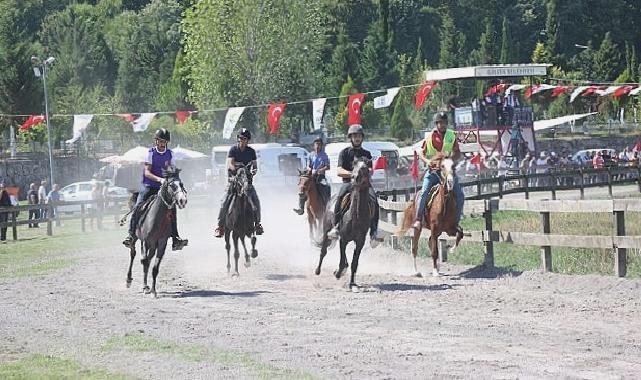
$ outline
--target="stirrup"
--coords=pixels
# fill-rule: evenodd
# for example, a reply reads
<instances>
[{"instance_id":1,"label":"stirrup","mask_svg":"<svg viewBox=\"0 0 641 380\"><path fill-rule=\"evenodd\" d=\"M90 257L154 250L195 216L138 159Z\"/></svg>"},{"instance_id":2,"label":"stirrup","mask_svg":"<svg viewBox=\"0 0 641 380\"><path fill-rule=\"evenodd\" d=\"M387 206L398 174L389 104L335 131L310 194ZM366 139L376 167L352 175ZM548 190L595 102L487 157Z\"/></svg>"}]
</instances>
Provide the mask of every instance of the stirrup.
<instances>
[{"instance_id":1,"label":"stirrup","mask_svg":"<svg viewBox=\"0 0 641 380\"><path fill-rule=\"evenodd\" d=\"M223 237L225 233L224 226L217 226L215 230L215 236L216 238L220 238Z\"/></svg>"},{"instance_id":2,"label":"stirrup","mask_svg":"<svg viewBox=\"0 0 641 380\"><path fill-rule=\"evenodd\" d=\"M305 214L304 213L304 210L303 209L299 209L295 208L293 210L296 214L301 215Z\"/></svg>"},{"instance_id":3,"label":"stirrup","mask_svg":"<svg viewBox=\"0 0 641 380\"><path fill-rule=\"evenodd\" d=\"M135 242L134 238L132 236L128 236L123 240L122 244L126 247L131 249Z\"/></svg>"},{"instance_id":4,"label":"stirrup","mask_svg":"<svg viewBox=\"0 0 641 380\"><path fill-rule=\"evenodd\" d=\"M172 243L172 251L183 250L181 249L188 245L188 239L182 239L179 237L174 237Z\"/></svg>"},{"instance_id":5,"label":"stirrup","mask_svg":"<svg viewBox=\"0 0 641 380\"><path fill-rule=\"evenodd\" d=\"M255 228L255 234L258 235L262 235L264 232L264 230L261 224L260 223L256 223Z\"/></svg>"}]
</instances>

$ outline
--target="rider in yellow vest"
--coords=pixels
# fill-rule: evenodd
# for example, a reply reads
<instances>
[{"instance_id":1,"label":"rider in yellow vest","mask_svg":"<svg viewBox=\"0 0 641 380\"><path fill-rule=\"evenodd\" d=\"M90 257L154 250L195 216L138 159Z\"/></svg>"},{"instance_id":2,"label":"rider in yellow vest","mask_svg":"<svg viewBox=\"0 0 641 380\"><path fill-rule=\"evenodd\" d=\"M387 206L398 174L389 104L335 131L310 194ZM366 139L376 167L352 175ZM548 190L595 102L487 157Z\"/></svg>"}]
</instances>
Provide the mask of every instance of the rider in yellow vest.
<instances>
[{"instance_id":1,"label":"rider in yellow vest","mask_svg":"<svg viewBox=\"0 0 641 380\"><path fill-rule=\"evenodd\" d=\"M458 160L461 156L455 132L447 128L448 121L446 112L439 112L434 115L433 119L435 127L431 134L423 141L423 148L419 155L424 162L428 164L428 171L424 177L422 188L422 192L417 209L416 220L413 226L416 229L420 229L422 224L421 222L424 215L429 193L432 187L440 182L440 178L438 168L429 167L431 158L440 152L445 153L450 155L454 161ZM460 221L462 213L464 200L464 195L458 179L455 175L453 189L456 198L457 212L457 226Z\"/></svg>"}]
</instances>

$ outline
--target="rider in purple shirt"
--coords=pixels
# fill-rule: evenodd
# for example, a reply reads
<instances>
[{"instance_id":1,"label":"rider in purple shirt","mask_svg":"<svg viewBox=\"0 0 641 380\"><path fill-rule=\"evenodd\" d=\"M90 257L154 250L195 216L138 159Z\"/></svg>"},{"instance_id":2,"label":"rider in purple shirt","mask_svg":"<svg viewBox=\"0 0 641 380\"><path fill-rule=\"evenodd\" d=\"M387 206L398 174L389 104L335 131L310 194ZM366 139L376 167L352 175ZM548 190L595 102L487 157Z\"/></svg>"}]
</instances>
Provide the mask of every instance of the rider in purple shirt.
<instances>
[{"instance_id":1,"label":"rider in purple shirt","mask_svg":"<svg viewBox=\"0 0 641 380\"><path fill-rule=\"evenodd\" d=\"M131 216L128 236L123 242L129 249L136 240L135 229L139 219L138 210L139 206L153 195L157 194L162 184L165 180L162 176L163 169L169 166L175 166L173 152L167 147L170 140L170 132L163 128L156 131L154 142L154 147L150 148L145 163L141 190L138 194L134 210ZM188 245L188 240L179 238L177 227L176 213L173 213L172 224L172 237L173 239L172 250L181 250L184 246Z\"/></svg>"},{"instance_id":2,"label":"rider in purple shirt","mask_svg":"<svg viewBox=\"0 0 641 380\"><path fill-rule=\"evenodd\" d=\"M308 161L307 170L310 171L315 180L319 192L327 201L331 196L331 188L327 182L325 175L325 172L330 169L330 161L324 149L322 137L318 137L313 141L314 150L310 155ZM299 209L293 209L293 211L298 214L303 216L305 208L306 196L303 194L299 196Z\"/></svg>"}]
</instances>

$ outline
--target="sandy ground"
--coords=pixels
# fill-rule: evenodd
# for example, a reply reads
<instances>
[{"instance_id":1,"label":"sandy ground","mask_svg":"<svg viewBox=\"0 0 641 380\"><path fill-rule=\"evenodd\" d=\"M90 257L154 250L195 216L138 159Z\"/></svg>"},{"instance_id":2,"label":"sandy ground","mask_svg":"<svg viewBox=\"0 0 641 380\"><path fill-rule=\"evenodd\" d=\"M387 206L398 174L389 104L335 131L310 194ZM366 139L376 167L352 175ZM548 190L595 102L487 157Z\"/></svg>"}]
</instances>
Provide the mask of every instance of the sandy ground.
<instances>
[{"instance_id":1,"label":"sandy ground","mask_svg":"<svg viewBox=\"0 0 641 380\"><path fill-rule=\"evenodd\" d=\"M338 264L337 248L329 252L321 276L313 275L319 252L309 245L304 220L290 211L296 199L290 195L285 203L263 193L265 236L258 240L259 257L250 268L241 267L239 279L227 276L224 242L212 237L213 213L190 212L189 221L182 215L181 234L190 239L190 246L180 253L168 253L160 271L158 300L141 293L141 266L136 264L132 288L124 286L128 252L115 240L113 245L96 251L68 253L79 261L73 266L42 277L1 280L0 285L0 361L10 360L28 353L42 353L77 360L86 365L143 378L166 379L243 378L272 377L256 369L262 365L292 370L290 377L306 374L318 378L414 379L419 378L583 378L602 379L639 378L641 371L641 280L599 276L570 276L535 272L513 273L447 265L443 266L444 277L413 278L409 255L382 248L364 250L357 280L363 288L359 294L346 290L347 277L337 281L331 274ZM162 349L138 352L124 347L104 350L105 342L131 333L173 343L185 351L198 347L241 357L243 352L255 360L193 360ZM421 262L422 271L430 273L427 262Z\"/></svg>"}]
</instances>

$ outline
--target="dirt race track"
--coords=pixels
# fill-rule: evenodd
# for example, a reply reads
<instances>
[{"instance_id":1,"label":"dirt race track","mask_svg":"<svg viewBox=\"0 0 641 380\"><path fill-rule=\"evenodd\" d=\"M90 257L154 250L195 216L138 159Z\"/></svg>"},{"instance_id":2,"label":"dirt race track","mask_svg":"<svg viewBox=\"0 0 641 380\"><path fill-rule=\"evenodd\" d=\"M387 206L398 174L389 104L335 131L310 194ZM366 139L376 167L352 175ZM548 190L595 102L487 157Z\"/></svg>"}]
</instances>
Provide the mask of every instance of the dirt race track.
<instances>
[{"instance_id":1,"label":"dirt race track","mask_svg":"<svg viewBox=\"0 0 641 380\"><path fill-rule=\"evenodd\" d=\"M127 252L117 241L104 249L69 254L78 260L73 266L39 277L0 280L0 363L32 352L73 359L90 368L102 368L113 373L152 379L257 378L354 378L358 379L495 378L581 378L602 379L639 378L641 374L641 280L600 276L571 276L533 272L511 273L445 265L443 278L413 278L408 253L394 253L387 248L365 248L357 280L364 290L353 294L345 288L347 277L338 281L331 275L338 263L337 248L328 253L321 276L312 275L319 253L309 245L303 220L289 211L294 204L294 196L289 203L263 201L266 236L258 240L259 257L249 269L241 267L239 279L227 276L223 242L211 236L214 215L192 213L181 225L182 234L190 239L190 246L180 253L168 252L159 276L159 299L141 293L141 266L135 266L133 287L125 287ZM424 273L430 273L426 261L421 262Z\"/></svg>"}]
</instances>

